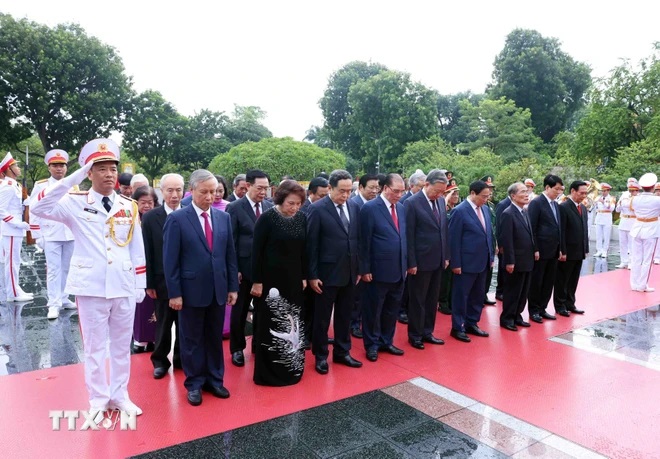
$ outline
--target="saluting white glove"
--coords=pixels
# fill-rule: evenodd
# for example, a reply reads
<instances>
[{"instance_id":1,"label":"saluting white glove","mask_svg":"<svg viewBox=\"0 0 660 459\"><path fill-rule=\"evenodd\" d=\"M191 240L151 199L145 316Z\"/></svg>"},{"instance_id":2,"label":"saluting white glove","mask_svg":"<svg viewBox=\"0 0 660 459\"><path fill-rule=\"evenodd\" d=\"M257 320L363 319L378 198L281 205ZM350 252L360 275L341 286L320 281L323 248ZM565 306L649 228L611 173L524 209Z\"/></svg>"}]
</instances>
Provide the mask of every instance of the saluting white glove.
<instances>
[{"instance_id":1,"label":"saluting white glove","mask_svg":"<svg viewBox=\"0 0 660 459\"><path fill-rule=\"evenodd\" d=\"M87 174L94 164L91 161L76 171L61 180L60 183L68 188L71 188L75 186L80 184L87 176Z\"/></svg>"},{"instance_id":2,"label":"saluting white glove","mask_svg":"<svg viewBox=\"0 0 660 459\"><path fill-rule=\"evenodd\" d=\"M135 297L136 303L141 303L145 298L145 289L140 288L136 288L138 289L135 289Z\"/></svg>"},{"instance_id":3,"label":"saluting white glove","mask_svg":"<svg viewBox=\"0 0 660 459\"><path fill-rule=\"evenodd\" d=\"M14 226L18 228L23 230L28 231L30 230L30 226L29 223L25 222L16 222L18 223L13 223Z\"/></svg>"}]
</instances>

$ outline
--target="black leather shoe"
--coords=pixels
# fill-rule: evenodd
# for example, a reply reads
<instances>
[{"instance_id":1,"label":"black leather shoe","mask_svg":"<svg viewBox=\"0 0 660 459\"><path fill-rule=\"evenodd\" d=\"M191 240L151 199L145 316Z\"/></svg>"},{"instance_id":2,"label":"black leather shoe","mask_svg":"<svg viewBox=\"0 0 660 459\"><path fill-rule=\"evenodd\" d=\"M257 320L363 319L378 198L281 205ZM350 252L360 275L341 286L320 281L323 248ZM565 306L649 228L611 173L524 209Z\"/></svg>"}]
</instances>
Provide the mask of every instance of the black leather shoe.
<instances>
[{"instance_id":1,"label":"black leather shoe","mask_svg":"<svg viewBox=\"0 0 660 459\"><path fill-rule=\"evenodd\" d=\"M466 326L465 329L465 333L470 334L481 337L487 337L489 336L488 332L481 330L478 326L474 325L475 326Z\"/></svg>"},{"instance_id":2,"label":"black leather shoe","mask_svg":"<svg viewBox=\"0 0 660 459\"><path fill-rule=\"evenodd\" d=\"M440 306L438 309L438 311L445 315L451 315L452 313L450 308L448 307Z\"/></svg>"},{"instance_id":3,"label":"black leather shoe","mask_svg":"<svg viewBox=\"0 0 660 459\"><path fill-rule=\"evenodd\" d=\"M498 295L496 294L495 298L497 299L495 300L502 301L503 301L503 295Z\"/></svg>"},{"instance_id":4,"label":"black leather shoe","mask_svg":"<svg viewBox=\"0 0 660 459\"><path fill-rule=\"evenodd\" d=\"M387 352L390 354L398 356L402 356L404 353L403 349L398 348L393 345L386 345L388 346L383 346L379 349L382 351Z\"/></svg>"},{"instance_id":5,"label":"black leather shoe","mask_svg":"<svg viewBox=\"0 0 660 459\"><path fill-rule=\"evenodd\" d=\"M540 314L543 319L552 320L556 320L556 318L555 316L544 311L544 312Z\"/></svg>"},{"instance_id":6,"label":"black leather shoe","mask_svg":"<svg viewBox=\"0 0 660 459\"><path fill-rule=\"evenodd\" d=\"M570 317L570 313L566 310L560 310L555 312L558 314L564 317Z\"/></svg>"},{"instance_id":7,"label":"black leather shoe","mask_svg":"<svg viewBox=\"0 0 660 459\"><path fill-rule=\"evenodd\" d=\"M351 335L354 337L359 339L363 338L363 334L360 328L355 327L351 329Z\"/></svg>"},{"instance_id":8,"label":"black leather shoe","mask_svg":"<svg viewBox=\"0 0 660 459\"><path fill-rule=\"evenodd\" d=\"M238 367L243 367L245 363L244 358L243 352L241 351L237 351L232 353L232 356L231 360L232 364Z\"/></svg>"},{"instance_id":9,"label":"black leather shoe","mask_svg":"<svg viewBox=\"0 0 660 459\"><path fill-rule=\"evenodd\" d=\"M471 340L467 335L465 332L458 330L452 329L449 335L460 341L468 343L472 341Z\"/></svg>"},{"instance_id":10,"label":"black leather shoe","mask_svg":"<svg viewBox=\"0 0 660 459\"><path fill-rule=\"evenodd\" d=\"M537 314L533 314L530 318L531 321L541 324L543 323L543 319L542 319L541 315Z\"/></svg>"},{"instance_id":11,"label":"black leather shoe","mask_svg":"<svg viewBox=\"0 0 660 459\"><path fill-rule=\"evenodd\" d=\"M485 298L483 303L486 305L491 306L496 305L496 301L493 301L488 298Z\"/></svg>"},{"instance_id":12,"label":"black leather shoe","mask_svg":"<svg viewBox=\"0 0 660 459\"><path fill-rule=\"evenodd\" d=\"M412 347L421 350L423 350L425 347L422 341L420 340L410 339L409 337L409 342Z\"/></svg>"},{"instance_id":13,"label":"black leather shoe","mask_svg":"<svg viewBox=\"0 0 660 459\"><path fill-rule=\"evenodd\" d=\"M500 324L501 327L511 331L518 331L518 329L515 325L509 324Z\"/></svg>"},{"instance_id":14,"label":"black leather shoe","mask_svg":"<svg viewBox=\"0 0 660 459\"><path fill-rule=\"evenodd\" d=\"M427 335L422 338L422 342L424 342L436 345L443 345L445 344L443 340L435 337L432 335Z\"/></svg>"},{"instance_id":15,"label":"black leather shoe","mask_svg":"<svg viewBox=\"0 0 660 459\"><path fill-rule=\"evenodd\" d=\"M409 321L407 313L400 313L398 317L398 321L403 324L408 324Z\"/></svg>"},{"instance_id":16,"label":"black leather shoe","mask_svg":"<svg viewBox=\"0 0 660 459\"><path fill-rule=\"evenodd\" d=\"M153 371L153 377L156 379L162 379L167 373L168 369L164 367L155 367Z\"/></svg>"},{"instance_id":17,"label":"black leather shoe","mask_svg":"<svg viewBox=\"0 0 660 459\"><path fill-rule=\"evenodd\" d=\"M517 320L516 322L515 320L515 325L518 326L526 327L530 327L530 323L523 320Z\"/></svg>"},{"instance_id":18,"label":"black leather shoe","mask_svg":"<svg viewBox=\"0 0 660 459\"><path fill-rule=\"evenodd\" d=\"M583 314L586 312L583 310L578 309L574 307L572 308L568 308L568 311L575 314Z\"/></svg>"},{"instance_id":19,"label":"black leather shoe","mask_svg":"<svg viewBox=\"0 0 660 459\"><path fill-rule=\"evenodd\" d=\"M189 403L193 406L197 406L201 405L202 401L202 397L201 392L200 390L190 390L187 395L187 399Z\"/></svg>"},{"instance_id":20,"label":"black leather shoe","mask_svg":"<svg viewBox=\"0 0 660 459\"><path fill-rule=\"evenodd\" d=\"M210 384L206 384L203 386L203 390L210 393L216 397L219 398L225 399L229 398L230 394L228 390L223 386L214 386Z\"/></svg>"},{"instance_id":21,"label":"black leather shoe","mask_svg":"<svg viewBox=\"0 0 660 459\"><path fill-rule=\"evenodd\" d=\"M366 358L371 362L376 362L378 358L378 355L377 350L368 350L366 354Z\"/></svg>"},{"instance_id":22,"label":"black leather shoe","mask_svg":"<svg viewBox=\"0 0 660 459\"><path fill-rule=\"evenodd\" d=\"M320 374L324 375L328 373L328 363L326 359L322 359L324 360L317 360L315 366L315 370Z\"/></svg>"},{"instance_id":23,"label":"black leather shoe","mask_svg":"<svg viewBox=\"0 0 660 459\"><path fill-rule=\"evenodd\" d=\"M345 365L352 368L358 368L363 366L362 362L358 361L348 354L344 356L333 356L333 360L332 358L333 363L335 363Z\"/></svg>"}]
</instances>

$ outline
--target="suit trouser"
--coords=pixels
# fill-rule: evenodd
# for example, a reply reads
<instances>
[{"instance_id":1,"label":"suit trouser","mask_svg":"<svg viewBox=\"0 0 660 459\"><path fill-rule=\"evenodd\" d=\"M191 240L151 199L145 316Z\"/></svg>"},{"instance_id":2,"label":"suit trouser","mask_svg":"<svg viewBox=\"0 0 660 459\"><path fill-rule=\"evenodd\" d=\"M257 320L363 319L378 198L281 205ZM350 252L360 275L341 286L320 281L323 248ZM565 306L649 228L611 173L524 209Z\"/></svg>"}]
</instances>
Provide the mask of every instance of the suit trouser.
<instances>
[{"instance_id":1,"label":"suit trouser","mask_svg":"<svg viewBox=\"0 0 660 459\"><path fill-rule=\"evenodd\" d=\"M362 311L363 337L365 349L367 351L376 349L382 346L388 346L393 344L393 339L404 286L404 278L399 281L391 283L374 281L365 284L363 294Z\"/></svg>"},{"instance_id":2,"label":"suit trouser","mask_svg":"<svg viewBox=\"0 0 660 459\"><path fill-rule=\"evenodd\" d=\"M527 301L531 279L532 271L524 272L515 271L512 273L504 272L505 282L503 290L503 308L500 317L500 325L514 325L516 321L523 321L522 315Z\"/></svg>"},{"instance_id":3,"label":"suit trouser","mask_svg":"<svg viewBox=\"0 0 660 459\"><path fill-rule=\"evenodd\" d=\"M356 286L354 290L354 301L351 316L351 329L360 329L362 321L362 303L363 291L367 283L363 282L359 282Z\"/></svg>"},{"instance_id":4,"label":"suit trouser","mask_svg":"<svg viewBox=\"0 0 660 459\"><path fill-rule=\"evenodd\" d=\"M47 273L47 280L48 306L61 308L63 303L69 301L69 297L65 290L70 265L70 261L74 250L74 241L46 241L44 251L46 259Z\"/></svg>"},{"instance_id":5,"label":"suit trouser","mask_svg":"<svg viewBox=\"0 0 660 459\"><path fill-rule=\"evenodd\" d=\"M404 314L408 314L409 306L409 281L408 276L404 282L404 289L402 294L401 307L400 305L399 315Z\"/></svg>"},{"instance_id":6,"label":"suit trouser","mask_svg":"<svg viewBox=\"0 0 660 459\"><path fill-rule=\"evenodd\" d=\"M575 295L579 280L583 260L568 260L558 262L554 289L553 300L555 311L564 311L574 309L576 301Z\"/></svg>"},{"instance_id":7,"label":"suit trouser","mask_svg":"<svg viewBox=\"0 0 660 459\"><path fill-rule=\"evenodd\" d=\"M301 318L304 325L304 330L305 344L312 343L314 327L314 317L316 313L315 308L315 301L316 293L308 285L303 291L303 307L301 311Z\"/></svg>"},{"instance_id":8,"label":"suit trouser","mask_svg":"<svg viewBox=\"0 0 660 459\"><path fill-rule=\"evenodd\" d=\"M85 370L85 381L89 395L90 404L97 407L105 405L110 401L119 403L129 398L127 389L130 373L130 347L135 311L135 296L108 299L99 297L81 296L77 295L76 299L83 342ZM106 345L109 337L110 366L109 385L106 373Z\"/></svg>"},{"instance_id":9,"label":"suit trouser","mask_svg":"<svg viewBox=\"0 0 660 459\"><path fill-rule=\"evenodd\" d=\"M168 357L172 344L172 327L174 323L176 328L174 349L173 356L173 361L176 367L180 365L180 345L178 337L179 326L178 321L178 311L169 307L169 299L163 299L159 298L154 300L156 320L155 343L154 350L150 357L153 364L154 368L169 368L171 365Z\"/></svg>"},{"instance_id":10,"label":"suit trouser","mask_svg":"<svg viewBox=\"0 0 660 459\"><path fill-rule=\"evenodd\" d=\"M470 273L454 274L452 290L452 329L459 331L464 331L466 326L476 326L480 319L483 306L484 292L488 268L479 273Z\"/></svg>"},{"instance_id":11,"label":"suit trouser","mask_svg":"<svg viewBox=\"0 0 660 459\"><path fill-rule=\"evenodd\" d=\"M7 297L16 297L25 295L25 293L19 284L19 271L21 260L21 245L24 237L16 236L3 236L2 239L4 255L4 274L5 286Z\"/></svg>"},{"instance_id":12,"label":"suit trouser","mask_svg":"<svg viewBox=\"0 0 660 459\"><path fill-rule=\"evenodd\" d=\"M314 330L312 336L313 352L317 359L325 359L329 356L328 345L328 332L334 304L334 317L333 324L334 336L333 355L339 357L348 355L351 349L350 324L355 292L355 286L349 282L346 286L340 287L323 285L321 294L315 294L313 325Z\"/></svg>"},{"instance_id":13,"label":"suit trouser","mask_svg":"<svg viewBox=\"0 0 660 459\"><path fill-rule=\"evenodd\" d=\"M642 290L648 287L648 282L654 250L656 246L657 238L643 239L636 237L633 238L631 268L630 285L633 290Z\"/></svg>"},{"instance_id":14,"label":"suit trouser","mask_svg":"<svg viewBox=\"0 0 660 459\"><path fill-rule=\"evenodd\" d=\"M493 272L493 267L489 267L487 270L486 277L484 295L483 299L484 303L488 300L488 294L492 280Z\"/></svg>"},{"instance_id":15,"label":"suit trouser","mask_svg":"<svg viewBox=\"0 0 660 459\"><path fill-rule=\"evenodd\" d=\"M408 327L408 337L413 340L419 340L433 334L437 312L437 306L442 275L443 267L437 269L432 271L417 271L417 274L407 276L409 288Z\"/></svg>"},{"instance_id":16,"label":"suit trouser","mask_svg":"<svg viewBox=\"0 0 660 459\"><path fill-rule=\"evenodd\" d=\"M556 257L551 259L542 259L535 261L534 267L532 272L532 276L529 297L528 296L529 304L528 308L530 316L537 314L541 314L545 312L553 291L558 261Z\"/></svg>"},{"instance_id":17,"label":"suit trouser","mask_svg":"<svg viewBox=\"0 0 660 459\"><path fill-rule=\"evenodd\" d=\"M509 277L503 262L503 255L500 253L497 254L498 262L497 282L496 291L496 298L503 298L504 284Z\"/></svg>"},{"instance_id":18,"label":"suit trouser","mask_svg":"<svg viewBox=\"0 0 660 459\"><path fill-rule=\"evenodd\" d=\"M598 224L596 226L596 238L597 252L602 252L607 253L609 248L612 228L612 223L606 225Z\"/></svg>"},{"instance_id":19,"label":"suit trouser","mask_svg":"<svg viewBox=\"0 0 660 459\"><path fill-rule=\"evenodd\" d=\"M439 297L440 309L446 312L451 312L451 296L453 281L453 273L450 267L447 267L442 274L440 284Z\"/></svg>"},{"instance_id":20,"label":"suit trouser","mask_svg":"<svg viewBox=\"0 0 660 459\"><path fill-rule=\"evenodd\" d=\"M630 263L630 254L632 251L632 238L629 230L623 230L619 229L620 258L621 264L626 265Z\"/></svg>"},{"instance_id":21,"label":"suit trouser","mask_svg":"<svg viewBox=\"0 0 660 459\"><path fill-rule=\"evenodd\" d=\"M242 351L246 348L246 343L245 330L250 303L253 298L250 294L252 283L250 280L243 279L239 285L239 289L236 303L232 307L230 317L230 353ZM253 330L256 318L256 314L253 313Z\"/></svg>"},{"instance_id":22,"label":"suit trouser","mask_svg":"<svg viewBox=\"0 0 660 459\"><path fill-rule=\"evenodd\" d=\"M178 319L181 359L182 366L186 377L184 384L187 390L199 390L206 383L216 386L222 386L224 377L224 362L223 357L222 334L224 324L225 306L217 303L214 292L211 304L205 307L184 307L180 310Z\"/></svg>"}]
</instances>

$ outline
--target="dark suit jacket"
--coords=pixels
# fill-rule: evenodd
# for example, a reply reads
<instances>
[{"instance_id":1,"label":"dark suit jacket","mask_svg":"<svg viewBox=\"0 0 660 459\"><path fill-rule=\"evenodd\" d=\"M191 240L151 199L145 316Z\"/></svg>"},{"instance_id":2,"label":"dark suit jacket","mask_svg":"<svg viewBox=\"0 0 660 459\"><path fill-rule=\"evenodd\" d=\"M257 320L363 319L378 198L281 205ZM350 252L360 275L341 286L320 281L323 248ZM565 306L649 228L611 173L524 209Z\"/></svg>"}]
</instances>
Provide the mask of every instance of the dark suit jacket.
<instances>
[{"instance_id":1,"label":"dark suit jacket","mask_svg":"<svg viewBox=\"0 0 660 459\"><path fill-rule=\"evenodd\" d=\"M540 253L540 259L549 259L558 258L560 249L561 231L561 214L559 210L559 206L553 202L556 207L558 222L555 219L550 204L543 193L531 201L528 206L528 216L532 227L532 231L537 248Z\"/></svg>"},{"instance_id":2,"label":"dark suit jacket","mask_svg":"<svg viewBox=\"0 0 660 459\"><path fill-rule=\"evenodd\" d=\"M226 210L231 219L235 251L238 259L238 270L247 281L250 281L252 277L252 270L251 261L254 227L256 220L256 216L246 195L244 197L227 205ZM262 213L271 208L273 204L264 200L261 206Z\"/></svg>"},{"instance_id":3,"label":"dark suit jacket","mask_svg":"<svg viewBox=\"0 0 660 459\"><path fill-rule=\"evenodd\" d=\"M498 240L499 245L503 252L502 257L504 265L515 264L514 272L532 272L534 265L534 253L536 250L531 229L524 217L516 206L511 205L504 210L498 220L498 225L500 228L500 236Z\"/></svg>"},{"instance_id":4,"label":"dark suit jacket","mask_svg":"<svg viewBox=\"0 0 660 459\"><path fill-rule=\"evenodd\" d=\"M469 273L480 273L491 266L494 255L490 211L482 205L481 209L486 227L485 231L477 215L473 209L468 198L455 207L449 220L450 264L451 268L461 268L462 272Z\"/></svg>"},{"instance_id":5,"label":"dark suit jacket","mask_svg":"<svg viewBox=\"0 0 660 459\"><path fill-rule=\"evenodd\" d=\"M589 250L588 227L588 212L586 208L583 204L579 204L582 210L582 215L579 214L577 207L573 201L569 198L559 206L561 215L562 234L561 247L562 253L566 255L568 260L581 260L585 258Z\"/></svg>"},{"instance_id":6,"label":"dark suit jacket","mask_svg":"<svg viewBox=\"0 0 660 459\"><path fill-rule=\"evenodd\" d=\"M346 231L338 213L338 209L328 195L310 206L309 206L307 222L307 235L308 279L320 279L325 286L346 286L351 282L355 283L358 273L359 208L353 202L347 201L345 205L349 215L349 232Z\"/></svg>"},{"instance_id":7,"label":"dark suit jacket","mask_svg":"<svg viewBox=\"0 0 660 459\"><path fill-rule=\"evenodd\" d=\"M300 210L307 215L309 211L309 209L312 204L309 199L310 198L306 198L303 202L301 206Z\"/></svg>"},{"instance_id":8,"label":"dark suit jacket","mask_svg":"<svg viewBox=\"0 0 660 459\"><path fill-rule=\"evenodd\" d=\"M409 189L400 199L399 203L403 205L407 199L411 198L414 195Z\"/></svg>"},{"instance_id":9,"label":"dark suit jacket","mask_svg":"<svg viewBox=\"0 0 660 459\"><path fill-rule=\"evenodd\" d=\"M166 284L163 263L163 231L165 222L167 215L164 207L160 206L149 211L142 216L142 233L144 242L146 265L147 289L155 289L157 294L158 299L169 299Z\"/></svg>"},{"instance_id":10,"label":"dark suit jacket","mask_svg":"<svg viewBox=\"0 0 660 459\"><path fill-rule=\"evenodd\" d=\"M396 230L390 211L380 196L364 204L360 211L360 274L372 273L374 281L381 282L395 283L404 279L407 269L406 219L403 205L397 202L396 209L399 226L399 231Z\"/></svg>"},{"instance_id":11,"label":"dark suit jacket","mask_svg":"<svg viewBox=\"0 0 660 459\"><path fill-rule=\"evenodd\" d=\"M359 194L350 198L350 201L354 202L357 206L358 210L359 208L360 210L364 203L361 196Z\"/></svg>"},{"instance_id":12,"label":"dark suit jacket","mask_svg":"<svg viewBox=\"0 0 660 459\"><path fill-rule=\"evenodd\" d=\"M496 235L499 244L500 232L500 224L499 224L501 217L502 213L511 205L511 201L508 195L506 198L500 201L497 205L495 209Z\"/></svg>"},{"instance_id":13,"label":"dark suit jacket","mask_svg":"<svg viewBox=\"0 0 660 459\"><path fill-rule=\"evenodd\" d=\"M183 297L183 307L208 307L212 302L214 292L217 303L221 305L226 304L228 292L238 292L238 273L230 219L227 214L211 207L210 211L213 233L213 251L209 248L200 222L194 207L190 205L172 213L166 219L163 233L164 243L163 252L165 277L170 298Z\"/></svg>"},{"instance_id":14,"label":"dark suit jacket","mask_svg":"<svg viewBox=\"0 0 660 459\"><path fill-rule=\"evenodd\" d=\"M434 214L423 191L420 191L407 200L404 205L406 216L408 255L408 268L416 267L421 271L433 271L444 266L445 260L449 260L448 239L448 227L445 200L441 197L437 199L439 222Z\"/></svg>"},{"instance_id":15,"label":"dark suit jacket","mask_svg":"<svg viewBox=\"0 0 660 459\"><path fill-rule=\"evenodd\" d=\"M227 201L229 202L233 202L237 200L235 195L233 192L228 196Z\"/></svg>"},{"instance_id":16,"label":"dark suit jacket","mask_svg":"<svg viewBox=\"0 0 660 459\"><path fill-rule=\"evenodd\" d=\"M181 201L181 206L184 207L190 205L192 201L192 194L191 194L186 197L184 197Z\"/></svg>"}]
</instances>

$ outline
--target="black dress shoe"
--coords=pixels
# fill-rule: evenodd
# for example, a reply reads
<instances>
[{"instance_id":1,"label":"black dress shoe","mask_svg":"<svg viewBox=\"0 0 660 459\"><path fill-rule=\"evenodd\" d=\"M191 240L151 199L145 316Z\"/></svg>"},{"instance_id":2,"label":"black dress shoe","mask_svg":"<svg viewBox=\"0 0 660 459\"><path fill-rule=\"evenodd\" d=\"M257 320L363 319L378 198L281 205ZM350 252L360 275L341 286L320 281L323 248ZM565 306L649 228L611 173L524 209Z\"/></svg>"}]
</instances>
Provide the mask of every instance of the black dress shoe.
<instances>
[{"instance_id":1,"label":"black dress shoe","mask_svg":"<svg viewBox=\"0 0 660 459\"><path fill-rule=\"evenodd\" d=\"M398 321L403 324L408 324L409 321L407 313L400 313L398 317Z\"/></svg>"},{"instance_id":2,"label":"black dress shoe","mask_svg":"<svg viewBox=\"0 0 660 459\"><path fill-rule=\"evenodd\" d=\"M393 345L385 345L380 348L381 351L387 352L390 354L398 356L402 356L404 353L403 349L398 348Z\"/></svg>"},{"instance_id":3,"label":"black dress shoe","mask_svg":"<svg viewBox=\"0 0 660 459\"><path fill-rule=\"evenodd\" d=\"M335 363L345 365L352 368L358 368L363 366L362 362L358 361L348 354L347 355L341 356L333 356L333 363Z\"/></svg>"},{"instance_id":4,"label":"black dress shoe","mask_svg":"<svg viewBox=\"0 0 660 459\"><path fill-rule=\"evenodd\" d=\"M366 354L366 358L371 362L376 362L378 358L378 355L377 350L368 350Z\"/></svg>"},{"instance_id":5,"label":"black dress shoe","mask_svg":"<svg viewBox=\"0 0 660 459\"><path fill-rule=\"evenodd\" d=\"M241 351L237 351L232 353L232 356L231 360L232 364L238 367L243 367L245 363L244 358L243 352Z\"/></svg>"},{"instance_id":6,"label":"black dress shoe","mask_svg":"<svg viewBox=\"0 0 660 459\"><path fill-rule=\"evenodd\" d=\"M356 338L360 339L363 338L363 334L360 328L359 328L356 327L351 329L351 335Z\"/></svg>"},{"instance_id":7,"label":"black dress shoe","mask_svg":"<svg viewBox=\"0 0 660 459\"><path fill-rule=\"evenodd\" d=\"M469 338L466 333L462 331L454 329L452 329L449 335L460 341L468 343L471 342L470 336Z\"/></svg>"},{"instance_id":8,"label":"black dress shoe","mask_svg":"<svg viewBox=\"0 0 660 459\"><path fill-rule=\"evenodd\" d=\"M439 311L440 312L445 315L451 315L452 313L451 308L447 307L440 306L438 309Z\"/></svg>"},{"instance_id":9,"label":"black dress shoe","mask_svg":"<svg viewBox=\"0 0 660 459\"><path fill-rule=\"evenodd\" d=\"M501 327L511 331L518 331L518 329L515 325L509 324L500 324Z\"/></svg>"},{"instance_id":10,"label":"black dress shoe","mask_svg":"<svg viewBox=\"0 0 660 459\"><path fill-rule=\"evenodd\" d=\"M523 320L517 320L516 322L515 320L515 325L518 326L526 327L530 327L530 323Z\"/></svg>"},{"instance_id":11,"label":"black dress shoe","mask_svg":"<svg viewBox=\"0 0 660 459\"><path fill-rule=\"evenodd\" d=\"M575 314L583 314L586 312L583 310L578 309L574 307L572 308L568 308L568 311Z\"/></svg>"},{"instance_id":12,"label":"black dress shoe","mask_svg":"<svg viewBox=\"0 0 660 459\"><path fill-rule=\"evenodd\" d=\"M487 298L485 298L483 304L491 306L496 305L496 301L493 301Z\"/></svg>"},{"instance_id":13,"label":"black dress shoe","mask_svg":"<svg viewBox=\"0 0 660 459\"><path fill-rule=\"evenodd\" d=\"M487 337L489 336L488 332L481 330L478 326L474 325L475 326L469 326L465 327L465 333L470 334L481 337Z\"/></svg>"},{"instance_id":14,"label":"black dress shoe","mask_svg":"<svg viewBox=\"0 0 660 459\"><path fill-rule=\"evenodd\" d=\"M421 350L423 350L425 347L422 341L420 340L410 339L409 337L409 342L412 347Z\"/></svg>"},{"instance_id":15,"label":"black dress shoe","mask_svg":"<svg viewBox=\"0 0 660 459\"><path fill-rule=\"evenodd\" d=\"M435 337L432 335L427 335L422 338L422 342L430 343L436 345L443 345L445 344L443 340Z\"/></svg>"},{"instance_id":16,"label":"black dress shoe","mask_svg":"<svg viewBox=\"0 0 660 459\"><path fill-rule=\"evenodd\" d=\"M555 316L544 311L540 315L543 319L552 320L556 320L556 318Z\"/></svg>"},{"instance_id":17,"label":"black dress shoe","mask_svg":"<svg viewBox=\"0 0 660 459\"><path fill-rule=\"evenodd\" d=\"M190 390L187 395L187 399L189 403L193 406L199 406L202 402L202 398L201 391L199 390Z\"/></svg>"},{"instance_id":18,"label":"black dress shoe","mask_svg":"<svg viewBox=\"0 0 660 459\"><path fill-rule=\"evenodd\" d=\"M324 360L317 360L315 366L315 370L320 374L324 375L328 373L328 363L326 359L322 359Z\"/></svg>"},{"instance_id":19,"label":"black dress shoe","mask_svg":"<svg viewBox=\"0 0 660 459\"><path fill-rule=\"evenodd\" d=\"M153 377L156 379L162 379L167 373L168 369L164 367L155 367L153 371Z\"/></svg>"},{"instance_id":20,"label":"black dress shoe","mask_svg":"<svg viewBox=\"0 0 660 459\"><path fill-rule=\"evenodd\" d=\"M560 310L555 312L558 314L564 317L570 317L570 313L566 310Z\"/></svg>"},{"instance_id":21,"label":"black dress shoe","mask_svg":"<svg viewBox=\"0 0 660 459\"><path fill-rule=\"evenodd\" d=\"M495 298L497 299L495 300L502 301L503 301L503 295L498 295L496 294Z\"/></svg>"},{"instance_id":22,"label":"black dress shoe","mask_svg":"<svg viewBox=\"0 0 660 459\"><path fill-rule=\"evenodd\" d=\"M228 390L223 386L214 386L210 384L206 384L203 386L203 390L210 393L216 397L219 398L225 399L229 398L230 394Z\"/></svg>"},{"instance_id":23,"label":"black dress shoe","mask_svg":"<svg viewBox=\"0 0 660 459\"><path fill-rule=\"evenodd\" d=\"M529 319L537 323L541 324L543 323L543 319L542 319L541 315L537 314L533 314Z\"/></svg>"}]
</instances>

